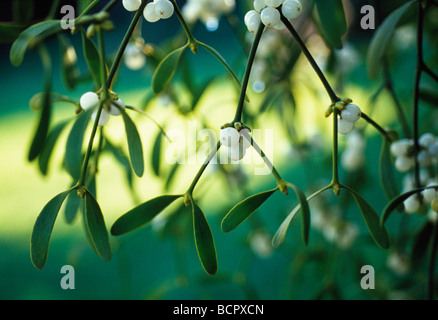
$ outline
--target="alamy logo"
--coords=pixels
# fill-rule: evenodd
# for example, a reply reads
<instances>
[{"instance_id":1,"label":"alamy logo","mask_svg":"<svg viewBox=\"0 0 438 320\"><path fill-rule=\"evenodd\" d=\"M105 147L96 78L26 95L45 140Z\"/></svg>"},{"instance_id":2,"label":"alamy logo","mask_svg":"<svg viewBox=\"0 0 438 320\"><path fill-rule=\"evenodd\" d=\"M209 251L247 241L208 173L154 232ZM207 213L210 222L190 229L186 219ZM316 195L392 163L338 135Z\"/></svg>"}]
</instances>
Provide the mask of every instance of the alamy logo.
<instances>
[{"instance_id":1,"label":"alamy logo","mask_svg":"<svg viewBox=\"0 0 438 320\"><path fill-rule=\"evenodd\" d=\"M70 29L71 30L75 28L75 16L76 18L74 6L68 5L63 5L61 8L60 13L64 15L61 19L61 28L64 30Z\"/></svg>"},{"instance_id":2,"label":"alamy logo","mask_svg":"<svg viewBox=\"0 0 438 320\"><path fill-rule=\"evenodd\" d=\"M360 273L365 275L361 278L360 284L362 289L364 290L375 289L375 272L374 267L373 267L369 265L365 265L361 267Z\"/></svg>"},{"instance_id":3,"label":"alamy logo","mask_svg":"<svg viewBox=\"0 0 438 320\"><path fill-rule=\"evenodd\" d=\"M63 265L60 271L61 274L66 274L61 278L60 285L63 290L71 290L75 289L75 271L72 265Z\"/></svg>"},{"instance_id":4,"label":"alamy logo","mask_svg":"<svg viewBox=\"0 0 438 320\"><path fill-rule=\"evenodd\" d=\"M373 6L369 5L364 5L361 9L360 13L364 15L361 20L360 25L361 23L361 28L365 30L370 29L375 29L375 10Z\"/></svg>"}]
</instances>

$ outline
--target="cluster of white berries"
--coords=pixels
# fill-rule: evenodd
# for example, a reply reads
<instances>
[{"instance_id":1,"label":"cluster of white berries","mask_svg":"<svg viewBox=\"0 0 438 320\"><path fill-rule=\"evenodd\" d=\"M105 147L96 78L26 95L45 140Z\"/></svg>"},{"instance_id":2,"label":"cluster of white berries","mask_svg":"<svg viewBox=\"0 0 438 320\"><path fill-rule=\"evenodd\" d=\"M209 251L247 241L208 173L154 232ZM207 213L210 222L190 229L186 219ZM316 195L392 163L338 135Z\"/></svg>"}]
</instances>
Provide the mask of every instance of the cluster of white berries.
<instances>
[{"instance_id":1,"label":"cluster of white berries","mask_svg":"<svg viewBox=\"0 0 438 320\"><path fill-rule=\"evenodd\" d=\"M126 47L124 54L124 62L128 69L133 70L137 70L142 69L146 62L146 56L144 52L143 53L143 48L144 44L143 43L135 42L130 42Z\"/></svg>"},{"instance_id":2,"label":"cluster of white berries","mask_svg":"<svg viewBox=\"0 0 438 320\"><path fill-rule=\"evenodd\" d=\"M341 161L343 168L347 171L351 172L355 171L359 169L363 166L365 159L364 153L366 144L364 138L357 130L353 130L347 137L346 147L342 154Z\"/></svg>"},{"instance_id":3,"label":"cluster of white berries","mask_svg":"<svg viewBox=\"0 0 438 320\"><path fill-rule=\"evenodd\" d=\"M391 144L391 152L395 159L395 166L399 172L407 172L413 168L415 164L414 151L414 140L410 139L403 139L396 141ZM428 167L438 160L438 138L430 133L425 133L419 138L418 142L421 149L417 154L417 158L418 162L421 167Z\"/></svg>"},{"instance_id":4,"label":"cluster of white berries","mask_svg":"<svg viewBox=\"0 0 438 320\"><path fill-rule=\"evenodd\" d=\"M209 31L213 31L218 28L220 16L223 14L226 14L233 10L235 6L235 0L188 0L182 8L182 13L186 21L191 24L196 22L197 20L201 20L205 25Z\"/></svg>"},{"instance_id":5,"label":"cluster of white berries","mask_svg":"<svg viewBox=\"0 0 438 320\"><path fill-rule=\"evenodd\" d=\"M103 126L109 121L110 115L117 116L121 114L121 109L125 109L125 104L120 98L116 98L109 107L104 106L101 111L101 113L98 121L98 125ZM88 110L94 108L95 110L92 115L92 120L95 121L97 115L97 108L100 102L100 98L98 94L90 91L83 94L80 99L80 107L84 110Z\"/></svg>"},{"instance_id":6,"label":"cluster of white berries","mask_svg":"<svg viewBox=\"0 0 438 320\"><path fill-rule=\"evenodd\" d=\"M427 185L428 188L424 189L421 194L415 194L406 199L403 203L405 212L408 213L419 213L421 210L422 204L430 204L432 212L429 213L432 219L433 212L438 213L438 180L431 180Z\"/></svg>"},{"instance_id":7,"label":"cluster of white berries","mask_svg":"<svg viewBox=\"0 0 438 320\"><path fill-rule=\"evenodd\" d=\"M438 186L438 180L430 178L427 170L438 163L438 138L430 133L425 133L419 138L418 143L420 150L415 152L415 144L413 139L402 139L392 142L390 149L391 153L395 158L395 166L398 171L404 173L408 172L414 168L415 164L415 153L420 166L419 181L422 186L431 187L426 189L420 194L415 194L406 199L403 204L406 213L417 213L422 210L422 204L430 204L433 212L438 212L438 189L432 186ZM406 175L404 182L403 192L407 192L416 188L414 176L412 173Z\"/></svg>"},{"instance_id":8,"label":"cluster of white berries","mask_svg":"<svg viewBox=\"0 0 438 320\"><path fill-rule=\"evenodd\" d=\"M358 121L360 119L361 115L361 110L357 105L349 103L345 105L343 109L340 113L340 115L338 119L338 132L342 134L347 134L352 131L354 127L354 123Z\"/></svg>"},{"instance_id":9,"label":"cluster of white berries","mask_svg":"<svg viewBox=\"0 0 438 320\"><path fill-rule=\"evenodd\" d=\"M250 131L248 128L244 128L239 131L235 127L228 126L221 129L220 134L220 143L228 148L228 157L233 161L238 161L242 159L245 155L247 150L251 144L250 135Z\"/></svg>"},{"instance_id":10,"label":"cluster of white berries","mask_svg":"<svg viewBox=\"0 0 438 320\"><path fill-rule=\"evenodd\" d=\"M409 263L409 258L406 254L401 252L397 250L394 250L388 254L386 262L387 267L392 270L396 273L400 275L404 275L407 274L410 268Z\"/></svg>"},{"instance_id":11,"label":"cluster of white berries","mask_svg":"<svg viewBox=\"0 0 438 320\"><path fill-rule=\"evenodd\" d=\"M244 19L246 26L251 33L255 33L261 21L266 26L275 28L280 30L286 28L281 20L281 15L288 19L296 19L302 14L302 6L299 0L254 0L253 5L254 9L247 12ZM281 5L281 14L280 13L279 8Z\"/></svg>"},{"instance_id":12,"label":"cluster of white berries","mask_svg":"<svg viewBox=\"0 0 438 320\"><path fill-rule=\"evenodd\" d=\"M168 0L154 0L153 2L149 2L146 6L143 12L144 18L149 22L155 22L161 19L168 19L173 15L174 11L174 7L172 3ZM124 7L127 11L136 11L140 8L142 0L123 0L122 3Z\"/></svg>"},{"instance_id":13,"label":"cluster of white berries","mask_svg":"<svg viewBox=\"0 0 438 320\"><path fill-rule=\"evenodd\" d=\"M347 249L351 247L359 234L359 229L356 225L345 220L341 217L341 209L337 206L331 206L327 204L327 199L323 198L322 199L315 198L312 207L312 219L311 221L312 227L321 232L326 240L335 244L342 249Z\"/></svg>"}]
</instances>

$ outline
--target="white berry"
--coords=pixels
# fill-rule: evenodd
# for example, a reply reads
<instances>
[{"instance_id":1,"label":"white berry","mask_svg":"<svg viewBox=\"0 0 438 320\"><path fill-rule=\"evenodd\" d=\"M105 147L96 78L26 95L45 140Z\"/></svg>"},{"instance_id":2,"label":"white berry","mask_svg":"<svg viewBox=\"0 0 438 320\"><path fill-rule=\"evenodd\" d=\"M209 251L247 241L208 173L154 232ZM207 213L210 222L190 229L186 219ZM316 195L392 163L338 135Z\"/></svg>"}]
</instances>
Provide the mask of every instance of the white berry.
<instances>
[{"instance_id":1,"label":"white berry","mask_svg":"<svg viewBox=\"0 0 438 320\"><path fill-rule=\"evenodd\" d=\"M257 14L259 13L255 10L251 10L247 12L244 17L244 21L247 26L248 24L248 23L252 15Z\"/></svg>"},{"instance_id":2,"label":"white berry","mask_svg":"<svg viewBox=\"0 0 438 320\"><path fill-rule=\"evenodd\" d=\"M277 25L280 21L280 14L278 10L274 8L268 7L266 8L264 8L261 12L261 20L265 26L273 26Z\"/></svg>"},{"instance_id":3,"label":"white berry","mask_svg":"<svg viewBox=\"0 0 438 320\"><path fill-rule=\"evenodd\" d=\"M121 110L119 109L125 109L126 107L123 101L119 97L117 100L113 102L109 108L109 114L116 116L120 115L121 114Z\"/></svg>"},{"instance_id":4,"label":"white berry","mask_svg":"<svg viewBox=\"0 0 438 320\"><path fill-rule=\"evenodd\" d=\"M239 144L240 134L234 127L229 127L222 129L220 132L220 140L221 144L226 146L231 147L235 146Z\"/></svg>"},{"instance_id":5,"label":"white berry","mask_svg":"<svg viewBox=\"0 0 438 320\"><path fill-rule=\"evenodd\" d=\"M156 15L163 19L167 19L169 18L173 15L174 11L174 7L172 3L168 0L158 0L155 4L155 9L154 7L155 13Z\"/></svg>"},{"instance_id":6,"label":"white berry","mask_svg":"<svg viewBox=\"0 0 438 320\"><path fill-rule=\"evenodd\" d=\"M80 101L80 105L83 110L87 110L98 106L99 102L99 96L94 92L87 92L81 96Z\"/></svg>"},{"instance_id":7,"label":"white berry","mask_svg":"<svg viewBox=\"0 0 438 320\"><path fill-rule=\"evenodd\" d=\"M302 7L301 3L297 0L287 0L283 3L282 8L282 13L284 17L290 20L291 19L295 19L299 17L301 15L302 11Z\"/></svg>"},{"instance_id":8,"label":"white berry","mask_svg":"<svg viewBox=\"0 0 438 320\"><path fill-rule=\"evenodd\" d=\"M249 11L245 17L245 23L248 29L251 33L255 33L257 30L260 24L261 18L259 13L253 10L251 11Z\"/></svg>"},{"instance_id":9,"label":"white berry","mask_svg":"<svg viewBox=\"0 0 438 320\"><path fill-rule=\"evenodd\" d=\"M345 119L341 118L338 118L338 132L342 134L347 134L352 131L353 127L354 127L354 123Z\"/></svg>"},{"instance_id":10,"label":"white berry","mask_svg":"<svg viewBox=\"0 0 438 320\"><path fill-rule=\"evenodd\" d=\"M427 188L429 189L425 189L422 193L423 197L424 197L425 201L430 202L428 203L432 202L434 198L438 197L438 194L437 189L433 188ZM429 183L428 187L433 185L437 185L434 183L430 184Z\"/></svg>"},{"instance_id":11,"label":"white berry","mask_svg":"<svg viewBox=\"0 0 438 320\"><path fill-rule=\"evenodd\" d=\"M437 157L438 157L438 141L434 142L430 147L429 145L428 151L432 156Z\"/></svg>"},{"instance_id":12,"label":"white berry","mask_svg":"<svg viewBox=\"0 0 438 320\"><path fill-rule=\"evenodd\" d=\"M141 0L123 0L122 3L124 8L128 11L137 11L141 5Z\"/></svg>"},{"instance_id":13,"label":"white berry","mask_svg":"<svg viewBox=\"0 0 438 320\"><path fill-rule=\"evenodd\" d=\"M436 142L436 139L434 135L430 133L424 133L419 139L419 145L425 148L428 148Z\"/></svg>"},{"instance_id":14,"label":"white berry","mask_svg":"<svg viewBox=\"0 0 438 320\"><path fill-rule=\"evenodd\" d=\"M270 7L275 8L279 7L282 3L284 1L280 0L266 0L264 1L266 6Z\"/></svg>"},{"instance_id":15,"label":"white berry","mask_svg":"<svg viewBox=\"0 0 438 320\"><path fill-rule=\"evenodd\" d=\"M103 126L109 121L110 115L108 112L103 109L102 108L98 123L98 126ZM93 112L92 117L92 121L94 122L96 118L97 114L97 110Z\"/></svg>"},{"instance_id":16,"label":"white berry","mask_svg":"<svg viewBox=\"0 0 438 320\"><path fill-rule=\"evenodd\" d=\"M124 55L124 62L127 67L132 70L138 70L142 68L145 64L146 62L146 57L144 53L142 51L140 47L133 43L129 43L126 48Z\"/></svg>"},{"instance_id":17,"label":"white berry","mask_svg":"<svg viewBox=\"0 0 438 320\"><path fill-rule=\"evenodd\" d=\"M341 158L341 162L344 169L351 172L361 168L364 163L364 157L362 152L353 148L347 148L343 153Z\"/></svg>"},{"instance_id":18,"label":"white berry","mask_svg":"<svg viewBox=\"0 0 438 320\"><path fill-rule=\"evenodd\" d=\"M409 139L400 139L402 140L395 141L391 144L390 149L391 152L393 156L397 157L408 156L409 150L409 148L413 145L413 141Z\"/></svg>"},{"instance_id":19,"label":"white berry","mask_svg":"<svg viewBox=\"0 0 438 320\"><path fill-rule=\"evenodd\" d=\"M356 122L361 116L361 111L359 107L357 105L353 104L349 104L347 105L346 105L344 110L341 111L341 117L346 120L352 122Z\"/></svg>"},{"instance_id":20,"label":"white berry","mask_svg":"<svg viewBox=\"0 0 438 320\"><path fill-rule=\"evenodd\" d=\"M258 12L259 12L266 7L265 0L254 0L253 5L254 9Z\"/></svg>"},{"instance_id":21,"label":"white berry","mask_svg":"<svg viewBox=\"0 0 438 320\"><path fill-rule=\"evenodd\" d=\"M156 3L151 2L147 4L143 12L143 15L145 19L149 22L155 22L159 20L161 18L155 12L155 7Z\"/></svg>"},{"instance_id":22,"label":"white berry","mask_svg":"<svg viewBox=\"0 0 438 320\"><path fill-rule=\"evenodd\" d=\"M397 157L395 162L395 166L399 172L406 172L410 170L413 166L415 164L414 159L405 157L401 156L403 157Z\"/></svg>"},{"instance_id":23,"label":"white berry","mask_svg":"<svg viewBox=\"0 0 438 320\"><path fill-rule=\"evenodd\" d=\"M419 210L420 206L420 202L417 196L415 195L408 197L404 202L403 202L405 210L405 212L409 213L413 213Z\"/></svg>"}]
</instances>

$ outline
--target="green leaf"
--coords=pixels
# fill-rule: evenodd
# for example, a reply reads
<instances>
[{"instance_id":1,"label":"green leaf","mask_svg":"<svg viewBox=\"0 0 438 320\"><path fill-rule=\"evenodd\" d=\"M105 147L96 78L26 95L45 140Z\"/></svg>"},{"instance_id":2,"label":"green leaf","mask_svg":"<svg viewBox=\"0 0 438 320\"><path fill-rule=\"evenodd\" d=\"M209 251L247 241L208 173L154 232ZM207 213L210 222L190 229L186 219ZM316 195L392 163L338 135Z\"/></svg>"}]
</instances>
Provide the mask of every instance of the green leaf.
<instances>
[{"instance_id":1,"label":"green leaf","mask_svg":"<svg viewBox=\"0 0 438 320\"><path fill-rule=\"evenodd\" d=\"M374 79L382 68L381 63L387 49L390 40L395 30L399 23L407 12L413 10L413 6L418 2L416 1L409 1L394 11L389 15L385 19L375 32L368 48L366 62L367 60L367 68L368 74L371 79Z\"/></svg>"},{"instance_id":2,"label":"green leaf","mask_svg":"<svg viewBox=\"0 0 438 320\"><path fill-rule=\"evenodd\" d=\"M175 50L170 53L160 62L155 71L152 78L152 87L154 94L158 95L166 88L169 83L175 72L181 57L183 53L188 46L188 43L182 47Z\"/></svg>"},{"instance_id":3,"label":"green leaf","mask_svg":"<svg viewBox=\"0 0 438 320\"><path fill-rule=\"evenodd\" d=\"M392 164L390 152L390 143L387 138L383 137L382 149L381 150L379 168L380 177L380 181L387 199L390 200L399 195L400 194Z\"/></svg>"},{"instance_id":4,"label":"green leaf","mask_svg":"<svg viewBox=\"0 0 438 320\"><path fill-rule=\"evenodd\" d=\"M58 123L52 130L51 130L44 144L43 148L40 153L38 160L39 168L43 175L47 175L49 162L54 148L57 141L60 135L65 128L69 121L69 120Z\"/></svg>"},{"instance_id":5,"label":"green leaf","mask_svg":"<svg viewBox=\"0 0 438 320\"><path fill-rule=\"evenodd\" d=\"M31 260L34 266L38 269L42 269L44 266L47 260L49 244L54 224L60 209L65 199L73 189L60 193L47 203L40 213L35 223L32 233L30 246Z\"/></svg>"},{"instance_id":6,"label":"green leaf","mask_svg":"<svg viewBox=\"0 0 438 320\"><path fill-rule=\"evenodd\" d=\"M286 234L292 220L295 216L298 211L302 208L302 204L306 203L308 207L308 202L321 193L330 188L327 186L313 193L313 194L306 198L304 202L301 194L298 198L300 202L290 213L282 223L275 234L272 240L272 245L276 248L283 244L285 239ZM304 216L302 228L303 232L302 231L303 240L306 239L305 235L308 234L308 230L306 230L310 225L310 210L308 213L304 213L303 216ZM304 217L309 214L309 217Z\"/></svg>"},{"instance_id":7,"label":"green leaf","mask_svg":"<svg viewBox=\"0 0 438 320\"><path fill-rule=\"evenodd\" d=\"M85 206L85 213L84 211L86 225L90 239L93 245L96 252L100 257L106 261L112 260L111 259L112 254L108 235L101 209L99 205L94 197L91 193L87 191L84 196Z\"/></svg>"},{"instance_id":8,"label":"green leaf","mask_svg":"<svg viewBox=\"0 0 438 320\"><path fill-rule=\"evenodd\" d=\"M10 59L11 63L15 66L19 66L22 62L24 58L25 52L30 48L32 49L37 47L44 39L61 31L62 31L60 20L49 20L42 22L38 23L30 27L23 31L20 35L14 42L11 48L10 53Z\"/></svg>"},{"instance_id":9,"label":"green leaf","mask_svg":"<svg viewBox=\"0 0 438 320\"><path fill-rule=\"evenodd\" d=\"M102 150L107 151L108 151L123 168L125 173L128 184L132 189L133 186L133 176L130 162L128 157L121 148L119 148L115 146L107 139L105 139L104 149Z\"/></svg>"},{"instance_id":10,"label":"green leaf","mask_svg":"<svg viewBox=\"0 0 438 320\"><path fill-rule=\"evenodd\" d=\"M169 190L171 184L175 176L177 171L180 166L181 165L177 162L175 162L170 169L169 173L165 182L165 187L164 185L165 190Z\"/></svg>"},{"instance_id":11,"label":"green leaf","mask_svg":"<svg viewBox=\"0 0 438 320\"><path fill-rule=\"evenodd\" d=\"M46 97L46 93L44 92L39 92L34 95L29 102L30 108L36 111L43 109L45 102ZM50 93L50 100L51 104L61 102L65 102L70 103L74 105L78 104L73 100L66 96L57 93L51 92Z\"/></svg>"},{"instance_id":12,"label":"green leaf","mask_svg":"<svg viewBox=\"0 0 438 320\"><path fill-rule=\"evenodd\" d=\"M429 186L423 187L411 190L400 195L391 200L384 209L381 219L381 223L384 224L389 217L392 212L398 207L401 206L406 199L415 194L417 194L426 189L430 188L434 188L438 187L438 185L431 185Z\"/></svg>"},{"instance_id":13,"label":"green leaf","mask_svg":"<svg viewBox=\"0 0 438 320\"><path fill-rule=\"evenodd\" d=\"M223 219L221 224L221 228L223 232L228 232L234 229L246 219L258 208L279 188L276 188L271 190L265 191L251 196L245 199L234 206L227 214Z\"/></svg>"},{"instance_id":14,"label":"green leaf","mask_svg":"<svg viewBox=\"0 0 438 320\"><path fill-rule=\"evenodd\" d=\"M13 66L18 66L22 63L25 54L28 49L33 49L37 47L47 38L63 31L61 24L61 20L47 20L31 26L22 32L14 42L10 51L10 60ZM95 23L100 23L108 19L109 14L106 12L100 12L90 16L86 15L79 17L75 20L75 26L77 27L88 24Z\"/></svg>"},{"instance_id":15,"label":"green leaf","mask_svg":"<svg viewBox=\"0 0 438 320\"><path fill-rule=\"evenodd\" d=\"M31 161L35 160L41 152L44 146L47 136L49 129L51 114L50 87L42 94L44 94L41 114L37 128L31 144L28 156L28 160Z\"/></svg>"},{"instance_id":16,"label":"green leaf","mask_svg":"<svg viewBox=\"0 0 438 320\"><path fill-rule=\"evenodd\" d=\"M347 30L347 26L345 14L343 5L342 0L316 0L317 11L319 19L317 19L318 28L321 34L326 42L329 46L337 49L341 49L343 45L342 38L345 34Z\"/></svg>"},{"instance_id":17,"label":"green leaf","mask_svg":"<svg viewBox=\"0 0 438 320\"><path fill-rule=\"evenodd\" d=\"M82 202L82 198L76 193L78 192L73 192L71 193L70 193L66 200L64 208L64 214L65 220L68 224L72 224L78 212Z\"/></svg>"},{"instance_id":18,"label":"green leaf","mask_svg":"<svg viewBox=\"0 0 438 320\"><path fill-rule=\"evenodd\" d=\"M191 198L193 221L194 236L196 248L198 253L199 258L204 269L208 274L213 275L217 273L218 267L217 257L215 245L213 236L211 230L203 212L192 198Z\"/></svg>"},{"instance_id":19,"label":"green leaf","mask_svg":"<svg viewBox=\"0 0 438 320\"><path fill-rule=\"evenodd\" d=\"M152 155L152 162L151 160L153 170L156 176L159 176L161 155L162 136L162 132L160 131L159 131L156 138L153 146Z\"/></svg>"},{"instance_id":20,"label":"green leaf","mask_svg":"<svg viewBox=\"0 0 438 320\"><path fill-rule=\"evenodd\" d=\"M124 121L129 153L131 161L131 165L135 173L139 177L143 176L144 171L144 159L142 143L137 128L131 119L126 112L122 111L121 113Z\"/></svg>"},{"instance_id":21,"label":"green leaf","mask_svg":"<svg viewBox=\"0 0 438 320\"><path fill-rule=\"evenodd\" d=\"M80 175L82 167L82 149L85 132L88 126L93 110L91 109L81 113L77 118L73 126L67 139L65 151L65 164L67 172L71 175L74 180L78 179Z\"/></svg>"},{"instance_id":22,"label":"green leaf","mask_svg":"<svg viewBox=\"0 0 438 320\"><path fill-rule=\"evenodd\" d=\"M361 212L367 227L372 237L377 244L381 247L387 249L390 245L390 241L388 233L384 225L380 223L379 217L372 207L368 203L368 202L361 197L357 192L350 188L345 186L341 186L345 189L351 193L359 208Z\"/></svg>"},{"instance_id":23,"label":"green leaf","mask_svg":"<svg viewBox=\"0 0 438 320\"><path fill-rule=\"evenodd\" d=\"M84 55L85 59L94 82L97 88L101 88L103 84L104 79L102 79L101 70L101 59L100 54L94 42L87 37L84 30L81 29L83 47Z\"/></svg>"},{"instance_id":24,"label":"green leaf","mask_svg":"<svg viewBox=\"0 0 438 320\"><path fill-rule=\"evenodd\" d=\"M165 195L157 197L137 206L120 217L115 221L111 228L111 234L115 236L121 235L132 231L148 223L156 216L173 202L177 199L181 197L181 195Z\"/></svg>"},{"instance_id":25,"label":"green leaf","mask_svg":"<svg viewBox=\"0 0 438 320\"><path fill-rule=\"evenodd\" d=\"M310 228L311 221L310 220L310 211L308 202L302 190L295 185L288 182L288 186L293 189L298 199L300 206L302 210L302 238L305 245L309 244L308 243Z\"/></svg>"}]
</instances>

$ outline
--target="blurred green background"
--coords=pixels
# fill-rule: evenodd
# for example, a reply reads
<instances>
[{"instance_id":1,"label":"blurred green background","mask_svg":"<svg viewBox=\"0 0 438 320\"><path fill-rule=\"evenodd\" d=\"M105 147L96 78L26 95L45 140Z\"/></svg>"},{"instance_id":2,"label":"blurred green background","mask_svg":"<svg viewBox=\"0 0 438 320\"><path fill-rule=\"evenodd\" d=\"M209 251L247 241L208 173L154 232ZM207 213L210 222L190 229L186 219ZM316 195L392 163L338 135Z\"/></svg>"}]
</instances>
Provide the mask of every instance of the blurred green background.
<instances>
[{"instance_id":1,"label":"blurred green background","mask_svg":"<svg viewBox=\"0 0 438 320\"><path fill-rule=\"evenodd\" d=\"M388 266L388 255L396 249L408 254L412 245L408 240L425 221L423 216L393 215L387 227L396 246L388 250L379 249L371 239L355 203L343 192L338 199L328 190L320 204L324 210L341 210L342 219L357 226L358 234L352 245L344 249L331 242L317 228L311 229L309 246L302 245L299 217L292 222L284 245L277 249L269 248L269 242L279 225L297 203L294 195L275 194L249 219L235 230L224 235L219 228L221 220L231 207L246 196L276 186L272 176L254 176L252 167L244 169L245 180L235 176L236 186L218 168L207 171L195 193L208 220L215 238L219 264L218 274L210 277L204 272L197 257L190 224L182 220L178 236L169 236L163 233L163 218L126 236L110 237L113 253L112 262L103 262L88 246L80 219L69 225L65 222L62 209L55 225L46 266L41 272L34 268L29 257L30 236L37 214L53 196L68 188L72 182L61 166L66 134L58 141L48 176L42 176L35 163L27 163L26 157L38 116L29 107L29 100L43 88L43 72L39 57L33 52L28 52L22 65L16 69L9 62L9 44L2 44L0 48L0 92L2 99L0 109L0 299L317 299L363 299L424 298L426 281L425 262L410 266L408 272L396 272ZM310 194L319 186L328 184L331 177L331 121L326 121L323 114L327 105L327 100L312 70L304 59L300 59L295 68L294 88L297 110L293 123L301 138L313 142L302 152L290 147L281 119L272 107L258 122L259 127L274 129L275 142L271 156L275 165L283 176ZM134 178L134 193L128 186L122 169L108 156L102 157L97 183L97 195L108 228L121 215L139 203L167 192L182 192L190 183L200 164L185 164L168 191L164 191L165 180L155 176L150 165L153 142L158 130L152 121L138 115L134 120L140 129L144 146L147 171L143 179ZM369 81L365 69L364 54L372 32L360 31L357 8L348 1L351 29L346 41L357 58L352 67L342 78L329 72L329 79L340 86L343 92L381 123L398 128L388 94L381 95L374 106L369 104L371 94L378 89L380 81ZM193 76L200 83L213 76L219 77L208 89L199 102L198 116L206 118L209 125L217 130L234 115L237 91L218 62L204 51L195 56L188 52L186 59L194 66ZM341 180L358 190L380 214L387 202L381 189L377 170L381 139L374 130L359 125L366 137L366 162L360 171L349 173L341 168ZM209 32L201 22L196 25L195 36L217 49L242 77L247 53L227 21L222 17L217 31ZM408 25L398 36L406 42L392 61L396 89L407 111L411 102L415 54L414 39L408 37L413 27ZM140 71L132 71L122 67L115 89L128 105L141 105L150 84L153 69L145 68ZM157 97L146 110L159 123L166 123L166 127L186 128L188 119L180 116L171 105L167 106ZM78 100L82 93L91 90L90 84L82 84L72 91L66 90L59 71L59 50L55 41L48 41L54 68L53 91ZM106 38L108 53L116 50L129 23L130 16L119 3L113 10L111 16L116 28ZM148 33L144 22L143 36L147 42L159 45L181 28L174 17L150 26L153 32ZM376 272L376 290L363 290L360 286L362 265L372 265ZM62 265L72 265L75 269L75 290L63 290L60 285ZM70 117L75 113L71 105L57 104L53 115L54 123ZM121 119L112 119L107 128L116 141L123 143L124 135ZM328 52L319 37L313 36L309 49L324 62ZM426 106L422 115L422 127L426 128L437 121L437 111ZM252 111L262 100L264 95L249 90ZM85 67L81 53L80 36L71 38L76 47L82 71ZM235 13L241 21L246 8L242 0ZM167 174L171 167L163 161L162 170ZM426 54L434 56L436 51L429 47ZM347 140L340 136L341 151Z\"/></svg>"}]
</instances>

